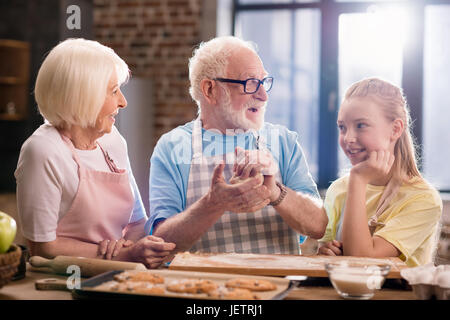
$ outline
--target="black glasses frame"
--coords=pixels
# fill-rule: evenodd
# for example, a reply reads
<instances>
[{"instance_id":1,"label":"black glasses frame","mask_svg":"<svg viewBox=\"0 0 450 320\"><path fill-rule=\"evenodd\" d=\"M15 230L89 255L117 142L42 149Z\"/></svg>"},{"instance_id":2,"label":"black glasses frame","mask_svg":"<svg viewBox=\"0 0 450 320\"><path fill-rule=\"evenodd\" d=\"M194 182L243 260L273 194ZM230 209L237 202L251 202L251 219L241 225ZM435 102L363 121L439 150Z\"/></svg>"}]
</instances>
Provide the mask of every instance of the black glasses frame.
<instances>
[{"instance_id":1,"label":"black glasses frame","mask_svg":"<svg viewBox=\"0 0 450 320\"><path fill-rule=\"evenodd\" d=\"M244 87L244 92L247 94L252 94L258 91L262 83L264 89L264 82L268 80L271 80L269 89L265 89L266 92L270 91L273 85L273 77L266 77L261 80L255 78L251 78L244 80L239 80L224 78L214 78L213 80L219 81L222 82L233 83L242 84ZM247 91L247 82L251 80L252 81L258 81L258 85L254 91Z\"/></svg>"}]
</instances>

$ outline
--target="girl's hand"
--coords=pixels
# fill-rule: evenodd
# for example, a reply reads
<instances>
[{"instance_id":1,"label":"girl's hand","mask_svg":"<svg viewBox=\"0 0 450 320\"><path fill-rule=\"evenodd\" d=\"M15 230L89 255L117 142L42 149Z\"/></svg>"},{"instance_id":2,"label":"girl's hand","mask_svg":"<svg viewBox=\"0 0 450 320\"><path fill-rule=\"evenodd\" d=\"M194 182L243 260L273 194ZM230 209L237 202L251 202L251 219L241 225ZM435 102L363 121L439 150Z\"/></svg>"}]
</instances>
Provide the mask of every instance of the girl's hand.
<instances>
[{"instance_id":1,"label":"girl's hand","mask_svg":"<svg viewBox=\"0 0 450 320\"><path fill-rule=\"evenodd\" d=\"M334 256L338 256L342 255L342 242L341 242L337 240L333 240L328 242L320 243L318 254L325 255Z\"/></svg>"},{"instance_id":2,"label":"girl's hand","mask_svg":"<svg viewBox=\"0 0 450 320\"><path fill-rule=\"evenodd\" d=\"M132 261L141 262L148 268L156 268L166 261L168 257L175 248L175 243L170 243L166 242L161 238L154 236L150 235L141 239L135 243L131 249L130 257Z\"/></svg>"},{"instance_id":3,"label":"girl's hand","mask_svg":"<svg viewBox=\"0 0 450 320\"><path fill-rule=\"evenodd\" d=\"M99 254L104 257L104 259L110 260L114 257L118 255L122 247L128 247L134 244L131 240L127 240L123 238L122 238L118 240L112 240L106 239L100 242L99 245Z\"/></svg>"},{"instance_id":4,"label":"girl's hand","mask_svg":"<svg viewBox=\"0 0 450 320\"><path fill-rule=\"evenodd\" d=\"M388 175L391 169L395 159L395 156L386 150L381 150L377 151L372 151L369 156L366 160L359 163L352 167L350 173L359 177L363 179L364 183L368 183L374 179L386 176Z\"/></svg>"}]
</instances>

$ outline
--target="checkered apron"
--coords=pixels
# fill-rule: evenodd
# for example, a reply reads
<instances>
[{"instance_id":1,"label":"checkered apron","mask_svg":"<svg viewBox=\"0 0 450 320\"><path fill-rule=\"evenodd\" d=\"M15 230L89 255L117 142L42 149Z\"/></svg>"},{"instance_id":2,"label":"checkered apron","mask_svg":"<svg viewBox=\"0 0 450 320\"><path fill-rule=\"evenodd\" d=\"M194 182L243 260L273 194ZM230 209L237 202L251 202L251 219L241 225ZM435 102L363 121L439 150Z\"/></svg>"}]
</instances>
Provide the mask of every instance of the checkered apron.
<instances>
[{"instance_id":1,"label":"checkered apron","mask_svg":"<svg viewBox=\"0 0 450 320\"><path fill-rule=\"evenodd\" d=\"M267 206L261 210L251 213L234 213L227 210L220 218L194 245L189 251L193 252L221 252L254 253L295 254L299 254L299 235L287 225L272 206ZM227 182L232 177L235 152L217 156L204 157L202 142L202 123L200 119L195 119L193 127L192 142L193 154L188 182L186 206L190 206L209 191L214 168L221 162L225 160L224 177ZM282 182L279 170L275 179Z\"/></svg>"}]
</instances>

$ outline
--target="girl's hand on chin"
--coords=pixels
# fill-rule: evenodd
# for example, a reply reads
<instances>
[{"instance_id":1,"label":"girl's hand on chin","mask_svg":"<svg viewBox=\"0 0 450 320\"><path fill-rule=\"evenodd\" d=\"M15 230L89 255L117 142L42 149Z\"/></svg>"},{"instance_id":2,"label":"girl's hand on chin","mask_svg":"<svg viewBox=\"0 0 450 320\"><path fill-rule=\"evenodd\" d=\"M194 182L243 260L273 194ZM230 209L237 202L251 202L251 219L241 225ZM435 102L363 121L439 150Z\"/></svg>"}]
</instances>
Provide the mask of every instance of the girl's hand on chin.
<instances>
[{"instance_id":1,"label":"girl's hand on chin","mask_svg":"<svg viewBox=\"0 0 450 320\"><path fill-rule=\"evenodd\" d=\"M380 150L376 151L371 151L368 158L352 167L351 172L352 175L357 176L363 180L366 184L370 181L378 178L383 177L388 175L391 169L395 159L395 157L390 151L386 150Z\"/></svg>"}]
</instances>

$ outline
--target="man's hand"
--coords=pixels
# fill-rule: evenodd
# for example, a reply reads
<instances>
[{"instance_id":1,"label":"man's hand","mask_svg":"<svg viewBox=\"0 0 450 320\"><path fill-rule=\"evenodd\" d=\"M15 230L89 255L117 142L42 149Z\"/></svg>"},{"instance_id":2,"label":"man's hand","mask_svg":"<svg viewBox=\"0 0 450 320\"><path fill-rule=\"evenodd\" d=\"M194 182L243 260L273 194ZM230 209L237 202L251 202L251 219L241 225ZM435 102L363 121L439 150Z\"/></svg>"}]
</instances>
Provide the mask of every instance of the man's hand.
<instances>
[{"instance_id":1,"label":"man's hand","mask_svg":"<svg viewBox=\"0 0 450 320\"><path fill-rule=\"evenodd\" d=\"M275 175L278 171L278 167L270 153L266 150L244 150L238 146L235 150L236 158L233 170L234 172L234 176L239 177L239 179L244 180L250 177L254 177L261 173L264 175L264 184L268 189L270 194L269 197L270 201L274 201L279 198L281 192L280 188L276 184Z\"/></svg>"},{"instance_id":2,"label":"man's hand","mask_svg":"<svg viewBox=\"0 0 450 320\"><path fill-rule=\"evenodd\" d=\"M168 258L176 246L174 243L165 242L162 238L150 235L141 239L131 246L129 254L130 258L130 261L134 261L143 263L147 268L156 268L168 260Z\"/></svg>"},{"instance_id":3,"label":"man's hand","mask_svg":"<svg viewBox=\"0 0 450 320\"><path fill-rule=\"evenodd\" d=\"M215 210L228 211L238 213L259 211L270 203L270 193L267 187L263 185L259 185L261 181L256 177L251 177L247 180L245 182L233 185L226 182L223 175L225 164L221 162L214 170L210 189L208 197L210 204Z\"/></svg>"}]
</instances>

